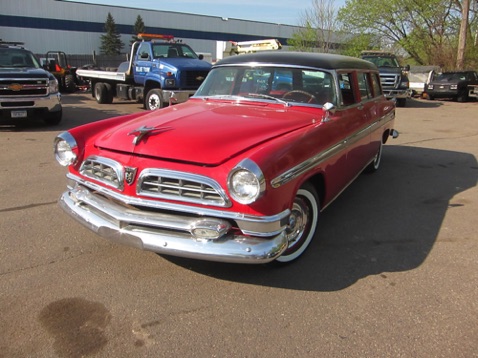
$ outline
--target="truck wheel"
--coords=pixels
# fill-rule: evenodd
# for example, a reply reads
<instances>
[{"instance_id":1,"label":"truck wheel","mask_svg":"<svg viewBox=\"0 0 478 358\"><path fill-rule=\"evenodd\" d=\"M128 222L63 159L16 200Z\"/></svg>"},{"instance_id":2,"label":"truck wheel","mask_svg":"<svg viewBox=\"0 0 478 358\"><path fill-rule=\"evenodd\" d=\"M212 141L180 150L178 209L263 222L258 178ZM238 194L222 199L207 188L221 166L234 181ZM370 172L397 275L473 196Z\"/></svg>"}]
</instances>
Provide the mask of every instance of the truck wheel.
<instances>
[{"instance_id":1,"label":"truck wheel","mask_svg":"<svg viewBox=\"0 0 478 358\"><path fill-rule=\"evenodd\" d=\"M406 98L398 98L397 101L397 106L400 107L406 107Z\"/></svg>"},{"instance_id":2,"label":"truck wheel","mask_svg":"<svg viewBox=\"0 0 478 358\"><path fill-rule=\"evenodd\" d=\"M145 109L150 110L156 110L162 108L164 105L163 98L161 90L155 89L151 89L147 94L144 104Z\"/></svg>"},{"instance_id":3,"label":"truck wheel","mask_svg":"<svg viewBox=\"0 0 478 358\"><path fill-rule=\"evenodd\" d=\"M94 91L95 98L99 104L111 104L113 100L111 85L105 83L99 82L95 84Z\"/></svg>"},{"instance_id":4,"label":"truck wheel","mask_svg":"<svg viewBox=\"0 0 478 358\"><path fill-rule=\"evenodd\" d=\"M65 84L64 82L66 92L71 93L75 92L76 91L76 87L75 80L73 75L66 75L64 81L65 79Z\"/></svg>"}]
</instances>

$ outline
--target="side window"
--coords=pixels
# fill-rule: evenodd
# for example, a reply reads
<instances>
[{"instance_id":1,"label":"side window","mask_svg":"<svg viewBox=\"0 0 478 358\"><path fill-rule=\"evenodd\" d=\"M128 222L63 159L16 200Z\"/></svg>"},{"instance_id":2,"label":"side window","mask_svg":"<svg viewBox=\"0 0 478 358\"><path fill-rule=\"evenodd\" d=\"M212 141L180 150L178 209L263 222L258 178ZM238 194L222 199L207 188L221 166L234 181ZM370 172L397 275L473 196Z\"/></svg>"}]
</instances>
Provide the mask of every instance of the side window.
<instances>
[{"instance_id":1,"label":"side window","mask_svg":"<svg viewBox=\"0 0 478 358\"><path fill-rule=\"evenodd\" d=\"M354 88L353 83L353 73L339 73L338 76L339 83L339 87L341 94L342 99L341 100L341 104L345 106L353 105L356 101L353 88Z\"/></svg>"},{"instance_id":2,"label":"side window","mask_svg":"<svg viewBox=\"0 0 478 358\"><path fill-rule=\"evenodd\" d=\"M359 89L362 102L363 101L372 98L372 93L369 82L367 73L363 73L359 72L357 74Z\"/></svg>"},{"instance_id":3,"label":"side window","mask_svg":"<svg viewBox=\"0 0 478 358\"><path fill-rule=\"evenodd\" d=\"M145 59L151 56L150 52L150 48L149 44L145 43L142 43L139 48L138 53L138 54L141 59Z\"/></svg>"},{"instance_id":4,"label":"side window","mask_svg":"<svg viewBox=\"0 0 478 358\"><path fill-rule=\"evenodd\" d=\"M372 85L373 89L374 97L377 97L382 95L382 91L380 83L379 75L377 73L373 73L371 74L372 80Z\"/></svg>"}]
</instances>

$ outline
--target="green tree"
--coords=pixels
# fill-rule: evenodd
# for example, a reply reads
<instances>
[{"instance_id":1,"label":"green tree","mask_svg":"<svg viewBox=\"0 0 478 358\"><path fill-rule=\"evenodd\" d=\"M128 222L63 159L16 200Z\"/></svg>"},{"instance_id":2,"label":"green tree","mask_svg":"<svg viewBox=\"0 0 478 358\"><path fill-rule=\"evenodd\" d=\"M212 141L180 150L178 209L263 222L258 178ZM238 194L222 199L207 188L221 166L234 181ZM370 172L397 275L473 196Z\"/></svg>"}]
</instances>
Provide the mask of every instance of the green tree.
<instances>
[{"instance_id":1,"label":"green tree","mask_svg":"<svg viewBox=\"0 0 478 358\"><path fill-rule=\"evenodd\" d=\"M120 34L118 33L114 19L110 13L108 13L107 18L105 24L105 30L106 34L101 35L101 45L100 50L102 54L109 55L115 55L120 54L124 44L122 43Z\"/></svg>"},{"instance_id":2,"label":"green tree","mask_svg":"<svg viewBox=\"0 0 478 358\"><path fill-rule=\"evenodd\" d=\"M144 33L145 31L145 25L143 20L141 16L139 14L136 19L136 21L133 28L133 34L132 39L130 42L131 44L139 40L138 36L136 36L140 33Z\"/></svg>"},{"instance_id":3,"label":"green tree","mask_svg":"<svg viewBox=\"0 0 478 358\"><path fill-rule=\"evenodd\" d=\"M461 1L456 0L347 0L345 6L339 10L338 16L347 31L357 34L368 34L372 35L380 40L380 47L385 49L401 47L416 63L421 65L436 64L449 68L455 68L458 43L458 37L462 14Z\"/></svg>"}]
</instances>

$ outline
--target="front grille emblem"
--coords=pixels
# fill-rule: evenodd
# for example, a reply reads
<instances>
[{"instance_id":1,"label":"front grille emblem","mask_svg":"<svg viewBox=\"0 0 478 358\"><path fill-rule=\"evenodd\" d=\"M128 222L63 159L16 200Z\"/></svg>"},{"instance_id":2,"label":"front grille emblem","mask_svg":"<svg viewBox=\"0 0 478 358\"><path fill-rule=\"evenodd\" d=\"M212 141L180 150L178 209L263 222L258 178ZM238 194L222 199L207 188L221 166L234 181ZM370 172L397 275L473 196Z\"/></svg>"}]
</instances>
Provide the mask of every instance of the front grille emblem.
<instances>
[{"instance_id":1,"label":"front grille emblem","mask_svg":"<svg viewBox=\"0 0 478 358\"><path fill-rule=\"evenodd\" d=\"M125 167L125 182L129 185L131 185L134 181L136 175L137 169L138 168L129 167Z\"/></svg>"},{"instance_id":2,"label":"front grille emblem","mask_svg":"<svg viewBox=\"0 0 478 358\"><path fill-rule=\"evenodd\" d=\"M22 84L17 83L13 83L8 86L9 90L17 92L21 90L22 90L23 87Z\"/></svg>"}]
</instances>

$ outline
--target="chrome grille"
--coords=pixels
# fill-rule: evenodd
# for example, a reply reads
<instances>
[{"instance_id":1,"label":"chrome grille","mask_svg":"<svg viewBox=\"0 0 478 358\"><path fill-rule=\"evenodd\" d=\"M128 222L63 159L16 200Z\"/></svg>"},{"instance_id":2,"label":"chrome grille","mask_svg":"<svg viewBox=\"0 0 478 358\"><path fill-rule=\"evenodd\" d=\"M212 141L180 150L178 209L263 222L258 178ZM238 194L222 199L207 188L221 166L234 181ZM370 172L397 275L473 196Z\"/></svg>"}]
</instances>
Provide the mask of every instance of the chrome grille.
<instances>
[{"instance_id":1,"label":"chrome grille","mask_svg":"<svg viewBox=\"0 0 478 358\"><path fill-rule=\"evenodd\" d=\"M216 182L209 178L203 176L180 172L166 170L152 169L146 169L141 173L138 184L137 191L138 195L165 199L178 200L205 205L222 206L222 207L229 206L230 203L222 189Z\"/></svg>"},{"instance_id":2,"label":"chrome grille","mask_svg":"<svg viewBox=\"0 0 478 358\"><path fill-rule=\"evenodd\" d=\"M382 87L384 89L395 89L397 86L399 82L400 78L400 76L395 74L380 74L380 78Z\"/></svg>"},{"instance_id":3,"label":"chrome grille","mask_svg":"<svg viewBox=\"0 0 478 358\"><path fill-rule=\"evenodd\" d=\"M119 189L123 189L123 180L124 176L122 166L117 162L107 158L93 156L86 159L82 164L80 168L80 173L84 176L96 180L105 184L106 185Z\"/></svg>"},{"instance_id":4,"label":"chrome grille","mask_svg":"<svg viewBox=\"0 0 478 358\"><path fill-rule=\"evenodd\" d=\"M47 95L49 91L49 84L48 79L23 79L4 79L0 80L0 96L9 97L21 97L30 96Z\"/></svg>"}]
</instances>

